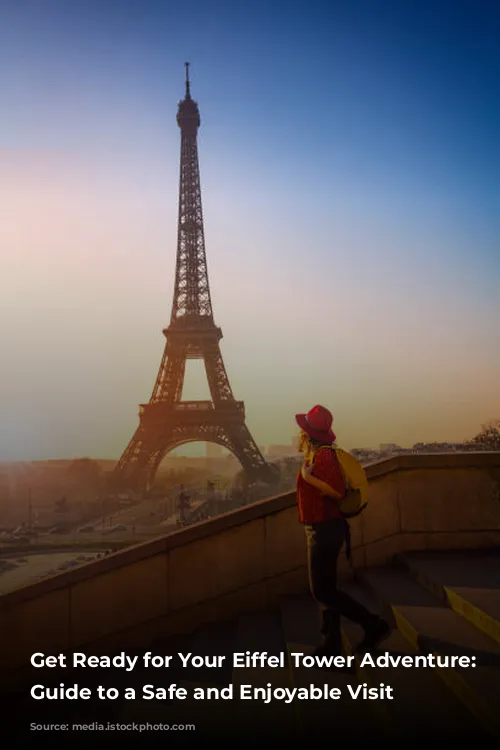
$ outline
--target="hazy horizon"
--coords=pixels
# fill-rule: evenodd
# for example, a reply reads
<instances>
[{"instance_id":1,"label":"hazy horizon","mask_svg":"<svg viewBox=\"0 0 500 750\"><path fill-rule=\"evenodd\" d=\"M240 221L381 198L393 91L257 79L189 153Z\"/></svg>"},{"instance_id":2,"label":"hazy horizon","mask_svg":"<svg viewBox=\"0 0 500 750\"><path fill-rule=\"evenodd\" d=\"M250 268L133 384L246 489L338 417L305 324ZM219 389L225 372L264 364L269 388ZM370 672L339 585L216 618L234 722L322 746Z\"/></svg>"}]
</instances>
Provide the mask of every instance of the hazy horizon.
<instances>
[{"instance_id":1,"label":"hazy horizon","mask_svg":"<svg viewBox=\"0 0 500 750\"><path fill-rule=\"evenodd\" d=\"M165 344L161 331L170 319L176 248L180 134L174 117L183 94L184 60L191 61L192 93L202 112L199 145L207 257L215 320L224 333L221 349L235 397L245 402L248 427L258 445L289 444L296 431L294 415L320 403L333 410L339 445L354 447L470 440L487 420L499 416L500 394L500 162L498 81L500 77L500 10L480 2L388 2L382 7L366 1L301 3L198 3L185 7L128 0L117 13L110 3L45 1L42 6L28 0L0 9L1 24L9 31L0 50L0 94L6 115L0 123L2 150L0 244L0 350L2 358L0 461L119 457L138 425L138 405L149 400ZM206 398L209 390L197 364L188 362L184 398Z\"/></svg>"}]
</instances>

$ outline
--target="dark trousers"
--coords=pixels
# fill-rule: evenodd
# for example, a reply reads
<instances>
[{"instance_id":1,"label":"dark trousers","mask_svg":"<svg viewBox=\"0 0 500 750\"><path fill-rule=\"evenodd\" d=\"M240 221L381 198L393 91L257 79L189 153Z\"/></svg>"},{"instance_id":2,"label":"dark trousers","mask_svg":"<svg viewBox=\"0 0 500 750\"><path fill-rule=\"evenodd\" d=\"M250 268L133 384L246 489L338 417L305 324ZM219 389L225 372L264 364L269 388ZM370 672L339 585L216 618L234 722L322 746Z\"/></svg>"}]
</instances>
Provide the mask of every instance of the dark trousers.
<instances>
[{"instance_id":1,"label":"dark trousers","mask_svg":"<svg viewBox=\"0 0 500 750\"><path fill-rule=\"evenodd\" d=\"M307 541L309 579L311 592L320 609L322 643L336 651L341 652L341 615L365 627L369 627L377 617L346 593L337 589L337 567L339 554L346 538L346 521L339 519L305 526Z\"/></svg>"}]
</instances>

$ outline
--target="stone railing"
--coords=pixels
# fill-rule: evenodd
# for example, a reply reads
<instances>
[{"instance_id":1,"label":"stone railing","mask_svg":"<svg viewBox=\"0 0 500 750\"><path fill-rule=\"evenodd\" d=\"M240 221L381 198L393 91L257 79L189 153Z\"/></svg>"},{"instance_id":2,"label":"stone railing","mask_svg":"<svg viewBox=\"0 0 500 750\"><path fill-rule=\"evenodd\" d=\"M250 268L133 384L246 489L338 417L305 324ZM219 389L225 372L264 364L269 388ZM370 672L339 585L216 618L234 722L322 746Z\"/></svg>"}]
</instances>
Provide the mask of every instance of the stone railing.
<instances>
[{"instance_id":1,"label":"stone railing","mask_svg":"<svg viewBox=\"0 0 500 750\"><path fill-rule=\"evenodd\" d=\"M157 636L194 629L200 622L230 617L244 611L266 607L285 594L302 591L307 587L304 533L297 521L294 491L231 512L170 535L127 548L99 560L7 594L0 598L0 685L5 686L25 669L33 652L57 653L79 648L98 654L110 649L149 645ZM351 523L354 566L368 566L390 562L395 554L405 550L490 547L500 545L500 453L468 453L464 454L411 455L396 457L366 467L370 482L369 509Z\"/></svg>"}]
</instances>

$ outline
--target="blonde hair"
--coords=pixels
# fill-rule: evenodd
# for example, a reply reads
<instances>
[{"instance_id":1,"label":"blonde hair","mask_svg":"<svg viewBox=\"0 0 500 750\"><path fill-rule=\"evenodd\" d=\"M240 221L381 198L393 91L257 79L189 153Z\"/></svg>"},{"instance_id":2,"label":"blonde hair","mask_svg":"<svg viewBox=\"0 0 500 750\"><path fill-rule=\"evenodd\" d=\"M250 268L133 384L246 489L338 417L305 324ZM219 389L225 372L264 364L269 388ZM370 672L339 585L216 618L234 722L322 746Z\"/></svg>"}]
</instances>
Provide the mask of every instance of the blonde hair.
<instances>
[{"instance_id":1,"label":"blonde hair","mask_svg":"<svg viewBox=\"0 0 500 750\"><path fill-rule=\"evenodd\" d=\"M306 461L311 453L311 447L312 449L311 443L309 437L305 431L301 430L299 434L299 449L302 453Z\"/></svg>"},{"instance_id":2,"label":"blonde hair","mask_svg":"<svg viewBox=\"0 0 500 750\"><path fill-rule=\"evenodd\" d=\"M312 459L318 447L323 444L315 441L302 429L299 436L299 444L302 448L303 455L306 461ZM336 448L336 443L333 443L332 446Z\"/></svg>"}]
</instances>

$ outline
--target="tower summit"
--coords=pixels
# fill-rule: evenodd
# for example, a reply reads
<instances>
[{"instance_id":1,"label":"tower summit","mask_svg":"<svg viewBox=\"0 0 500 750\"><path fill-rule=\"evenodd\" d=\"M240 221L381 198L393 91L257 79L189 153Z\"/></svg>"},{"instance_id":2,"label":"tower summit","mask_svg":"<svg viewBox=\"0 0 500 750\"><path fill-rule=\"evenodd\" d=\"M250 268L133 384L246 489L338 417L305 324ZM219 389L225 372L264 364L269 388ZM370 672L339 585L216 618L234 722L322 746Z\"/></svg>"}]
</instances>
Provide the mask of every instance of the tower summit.
<instances>
[{"instance_id":1,"label":"tower summit","mask_svg":"<svg viewBox=\"0 0 500 750\"><path fill-rule=\"evenodd\" d=\"M140 406L138 427L115 469L114 476L117 486L138 491L148 489L164 456L174 448L185 443L200 441L218 444L233 453L250 479L274 482L276 475L272 467L267 464L246 426L244 404L234 398L220 350L221 330L214 322L207 268L197 143L197 133L201 122L197 103L191 97L189 71L189 63L186 63L185 97L178 104L177 122L181 131L181 150L176 270L170 324L163 332L166 338L166 345L150 401ZM204 361L211 399L204 401L181 401L187 359L200 359Z\"/></svg>"},{"instance_id":2,"label":"tower summit","mask_svg":"<svg viewBox=\"0 0 500 750\"><path fill-rule=\"evenodd\" d=\"M201 122L197 103L190 96L189 63L186 63L186 89L185 98L178 104L177 122L181 131L181 148L177 256L175 285L171 318L171 325L188 323L191 319L200 324L200 318L213 323L213 317L206 261L204 231L197 143L197 133Z\"/></svg>"},{"instance_id":3,"label":"tower summit","mask_svg":"<svg viewBox=\"0 0 500 750\"><path fill-rule=\"evenodd\" d=\"M182 132L186 132L186 134L195 135L201 123L197 104L191 97L190 89L189 68L190 64L186 62L185 65L186 70L185 89L185 98L179 102L177 118L177 122Z\"/></svg>"}]
</instances>

